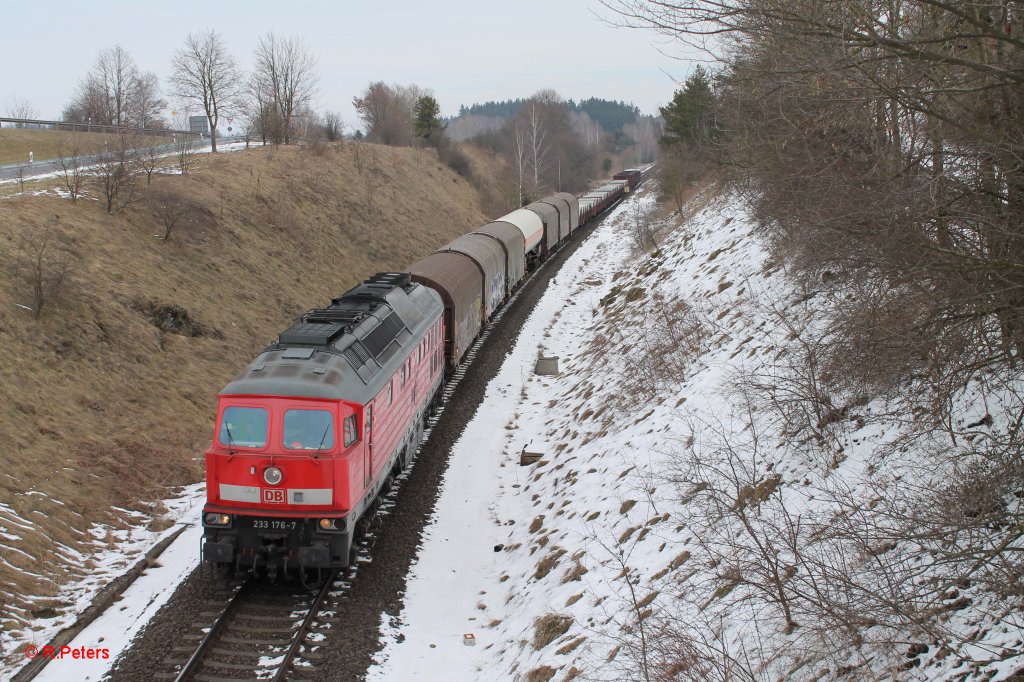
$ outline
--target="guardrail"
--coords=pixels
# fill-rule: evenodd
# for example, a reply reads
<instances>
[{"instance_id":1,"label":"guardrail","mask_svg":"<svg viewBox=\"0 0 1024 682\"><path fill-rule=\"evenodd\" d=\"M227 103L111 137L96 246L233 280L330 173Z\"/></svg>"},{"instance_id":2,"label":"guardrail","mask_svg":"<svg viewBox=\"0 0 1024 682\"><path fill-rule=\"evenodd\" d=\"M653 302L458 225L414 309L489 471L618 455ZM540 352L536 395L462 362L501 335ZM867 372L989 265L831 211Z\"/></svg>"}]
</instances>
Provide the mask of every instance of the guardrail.
<instances>
[{"instance_id":1,"label":"guardrail","mask_svg":"<svg viewBox=\"0 0 1024 682\"><path fill-rule=\"evenodd\" d=\"M202 133L196 133L191 131L161 128L152 128L108 125L89 122L84 123L0 117L0 128L7 122L17 127L33 129L42 129L75 132L104 133L116 134L123 133L130 133L146 135L164 136L174 134L202 137Z\"/></svg>"}]
</instances>

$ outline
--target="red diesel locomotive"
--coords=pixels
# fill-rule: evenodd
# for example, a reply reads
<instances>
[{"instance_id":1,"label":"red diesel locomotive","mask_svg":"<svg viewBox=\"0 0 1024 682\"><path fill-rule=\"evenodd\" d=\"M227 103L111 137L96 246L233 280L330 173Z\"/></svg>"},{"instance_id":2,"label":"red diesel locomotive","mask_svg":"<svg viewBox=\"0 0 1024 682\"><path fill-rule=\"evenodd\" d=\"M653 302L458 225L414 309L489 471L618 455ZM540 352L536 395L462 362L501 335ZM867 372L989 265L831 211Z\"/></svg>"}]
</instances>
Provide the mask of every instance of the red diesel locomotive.
<instances>
[{"instance_id":1,"label":"red diesel locomotive","mask_svg":"<svg viewBox=\"0 0 1024 682\"><path fill-rule=\"evenodd\" d=\"M263 569L273 578L279 570L339 568L353 563L355 527L390 478L407 466L420 440L431 403L439 393L444 372L443 304L435 290L413 282L408 274L381 273L350 290L326 307L305 313L220 393L214 439L206 455L208 501L203 514L203 559L218 565L251 570Z\"/></svg>"},{"instance_id":2,"label":"red diesel locomotive","mask_svg":"<svg viewBox=\"0 0 1024 682\"><path fill-rule=\"evenodd\" d=\"M458 366L486 323L524 281L529 270L549 256L584 225L612 207L650 172L649 167L624 171L629 176L608 182L581 197L561 192L514 211L454 241L413 264L407 273L381 273L352 289L326 307L305 313L220 393L213 441L206 455L208 502L203 511L203 561L243 570L263 569L272 578L280 571L343 568L354 561L353 543L390 478L407 466L420 441L431 404L438 398L444 376Z\"/></svg>"}]
</instances>

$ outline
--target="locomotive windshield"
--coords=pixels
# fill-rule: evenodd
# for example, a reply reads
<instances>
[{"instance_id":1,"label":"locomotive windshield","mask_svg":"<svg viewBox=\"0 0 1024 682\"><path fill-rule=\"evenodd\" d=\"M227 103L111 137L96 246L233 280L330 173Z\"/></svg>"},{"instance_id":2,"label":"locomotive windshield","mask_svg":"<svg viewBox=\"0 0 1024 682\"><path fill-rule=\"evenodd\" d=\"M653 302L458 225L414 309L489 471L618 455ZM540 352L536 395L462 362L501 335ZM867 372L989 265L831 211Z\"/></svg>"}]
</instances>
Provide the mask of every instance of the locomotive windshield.
<instances>
[{"instance_id":1,"label":"locomotive windshield","mask_svg":"<svg viewBox=\"0 0 1024 682\"><path fill-rule=\"evenodd\" d=\"M287 410L284 415L283 430L283 444L286 449L327 450L334 448L334 417L331 412L324 410Z\"/></svg>"},{"instance_id":2,"label":"locomotive windshield","mask_svg":"<svg viewBox=\"0 0 1024 682\"><path fill-rule=\"evenodd\" d=\"M262 408L233 406L225 408L222 418L219 439L222 445L229 447L264 447L267 442L268 420L268 411Z\"/></svg>"}]
</instances>

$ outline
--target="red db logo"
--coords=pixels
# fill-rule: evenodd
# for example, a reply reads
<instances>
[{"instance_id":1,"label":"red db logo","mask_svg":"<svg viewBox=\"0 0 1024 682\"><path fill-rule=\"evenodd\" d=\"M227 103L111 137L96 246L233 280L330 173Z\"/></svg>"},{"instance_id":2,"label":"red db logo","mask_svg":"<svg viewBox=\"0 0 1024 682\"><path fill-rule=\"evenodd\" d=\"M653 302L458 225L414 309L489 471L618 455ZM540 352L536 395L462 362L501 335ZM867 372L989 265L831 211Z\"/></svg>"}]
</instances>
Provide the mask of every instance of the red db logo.
<instances>
[{"instance_id":1,"label":"red db logo","mask_svg":"<svg viewBox=\"0 0 1024 682\"><path fill-rule=\"evenodd\" d=\"M264 503L275 504L284 504L286 500L285 490L281 489L262 488L262 499Z\"/></svg>"}]
</instances>

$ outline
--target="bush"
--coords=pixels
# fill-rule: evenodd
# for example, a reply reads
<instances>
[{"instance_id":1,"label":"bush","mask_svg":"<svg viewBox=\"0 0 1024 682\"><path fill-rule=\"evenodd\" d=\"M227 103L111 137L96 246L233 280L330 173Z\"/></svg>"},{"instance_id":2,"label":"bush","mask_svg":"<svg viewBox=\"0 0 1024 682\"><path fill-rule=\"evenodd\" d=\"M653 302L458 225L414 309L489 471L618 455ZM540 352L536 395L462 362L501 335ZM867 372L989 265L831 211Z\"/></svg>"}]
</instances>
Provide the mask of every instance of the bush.
<instances>
[{"instance_id":1,"label":"bush","mask_svg":"<svg viewBox=\"0 0 1024 682\"><path fill-rule=\"evenodd\" d=\"M437 148L439 159L460 176L470 181L473 177L471 163L469 157L456 145L446 138L441 138Z\"/></svg>"}]
</instances>

